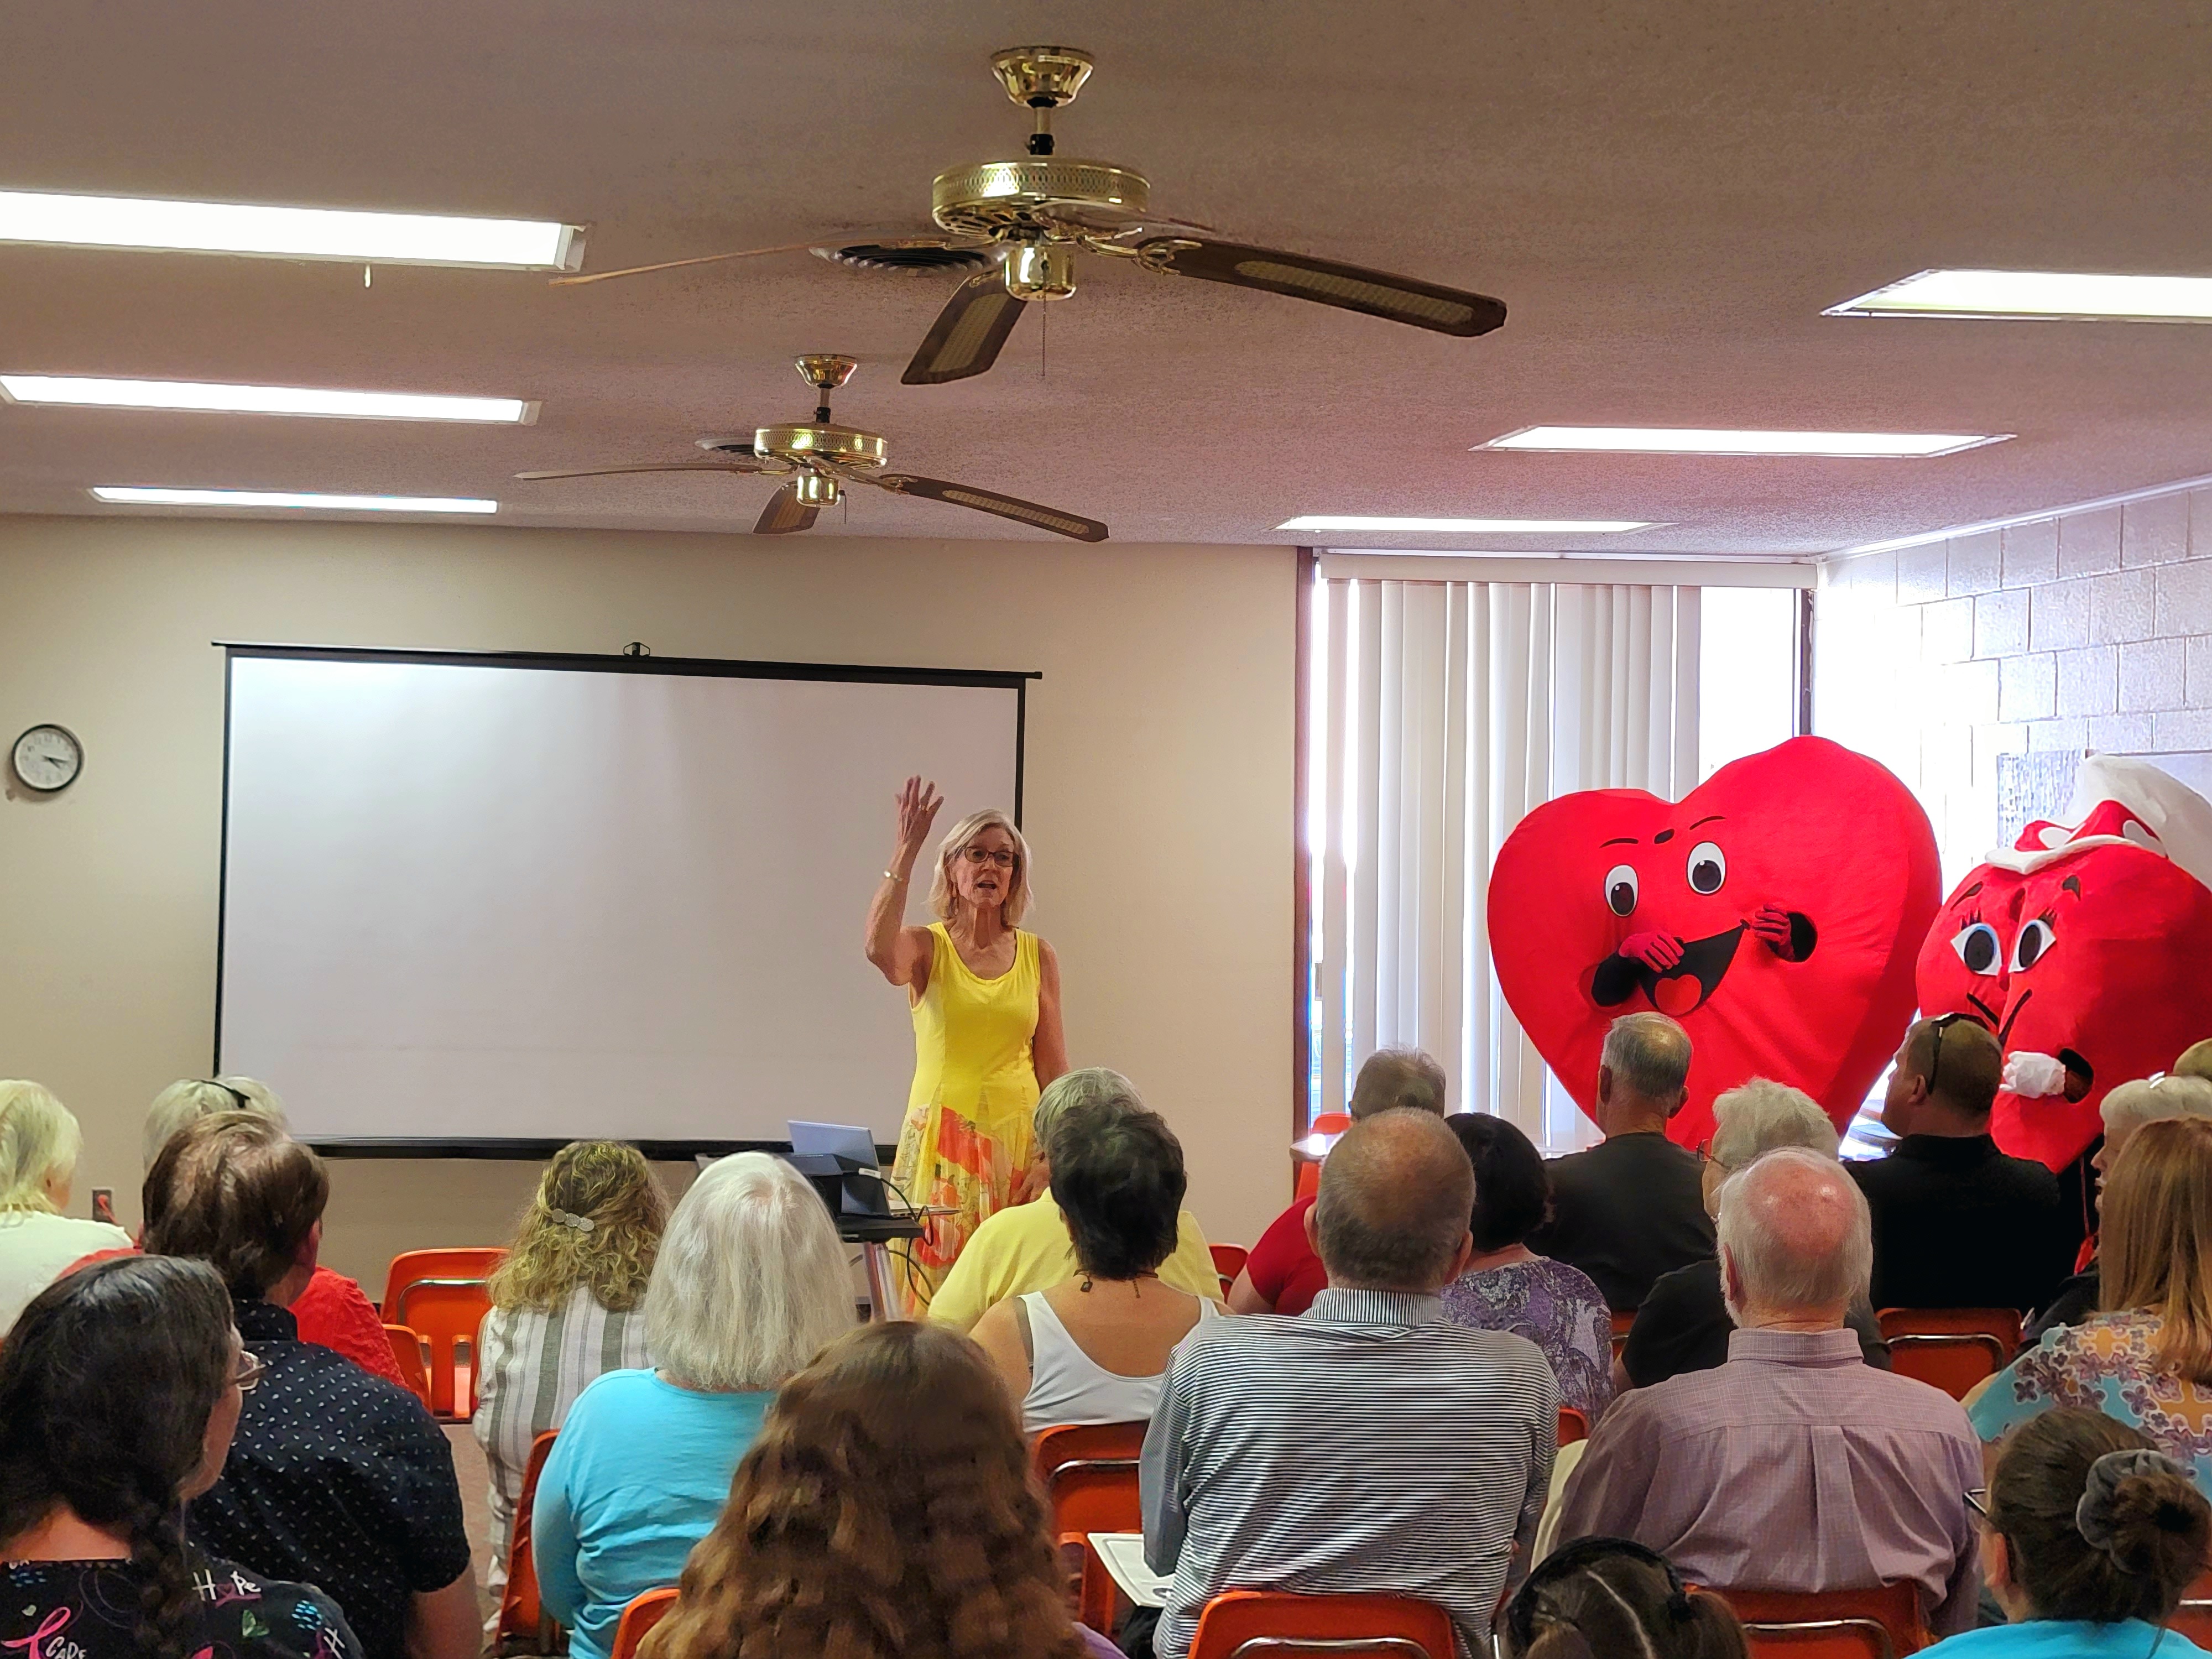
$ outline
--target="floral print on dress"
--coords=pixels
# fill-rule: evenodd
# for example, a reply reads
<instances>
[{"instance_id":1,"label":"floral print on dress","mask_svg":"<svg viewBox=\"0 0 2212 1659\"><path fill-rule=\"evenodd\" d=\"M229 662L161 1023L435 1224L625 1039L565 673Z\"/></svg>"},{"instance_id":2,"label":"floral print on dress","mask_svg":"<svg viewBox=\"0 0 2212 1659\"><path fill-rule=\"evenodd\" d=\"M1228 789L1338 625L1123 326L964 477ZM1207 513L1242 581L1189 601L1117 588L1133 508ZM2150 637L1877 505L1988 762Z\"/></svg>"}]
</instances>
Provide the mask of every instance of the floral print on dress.
<instances>
[{"instance_id":1,"label":"floral print on dress","mask_svg":"<svg viewBox=\"0 0 2212 1659\"><path fill-rule=\"evenodd\" d=\"M1518 1334L1537 1345L1550 1364L1559 1386L1560 1405L1581 1413L1591 1430L1613 1397L1611 1322L1606 1302L1589 1276L1566 1263L1538 1255L1532 1259L1465 1273L1441 1292L1447 1318L1461 1326Z\"/></svg>"},{"instance_id":2,"label":"floral print on dress","mask_svg":"<svg viewBox=\"0 0 2212 1659\"><path fill-rule=\"evenodd\" d=\"M0 1659L137 1659L140 1572L125 1560L13 1563L0 1568ZM361 1650L336 1606L311 1587L258 1579L228 1563L194 1558L190 1576L199 1601L198 1635L185 1649L189 1659L362 1659Z\"/></svg>"},{"instance_id":3,"label":"floral print on dress","mask_svg":"<svg viewBox=\"0 0 2212 1659\"><path fill-rule=\"evenodd\" d=\"M2140 1430L2161 1452L2194 1467L2200 1486L2212 1491L2212 1384L2200 1383L2159 1369L2154 1357L2162 1322L2155 1313L2140 1310L2097 1315L2077 1326L2056 1328L1996 1377L1968 1411L1974 1427L1984 1442L1993 1442L2015 1426L2058 1406L2093 1409Z\"/></svg>"}]
</instances>

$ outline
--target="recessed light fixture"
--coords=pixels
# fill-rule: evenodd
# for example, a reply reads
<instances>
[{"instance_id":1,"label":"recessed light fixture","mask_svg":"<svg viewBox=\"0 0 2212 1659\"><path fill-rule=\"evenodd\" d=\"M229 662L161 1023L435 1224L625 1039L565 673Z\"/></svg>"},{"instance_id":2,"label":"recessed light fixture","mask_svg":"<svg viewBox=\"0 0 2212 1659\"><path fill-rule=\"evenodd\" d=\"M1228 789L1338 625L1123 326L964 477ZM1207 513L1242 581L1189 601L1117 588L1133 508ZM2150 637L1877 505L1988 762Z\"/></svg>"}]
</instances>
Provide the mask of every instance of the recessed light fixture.
<instances>
[{"instance_id":1,"label":"recessed light fixture","mask_svg":"<svg viewBox=\"0 0 2212 1659\"><path fill-rule=\"evenodd\" d=\"M123 504L163 506L195 506L348 511L489 514L498 511L495 500L476 498L441 498L206 489L103 485L92 487L91 495L104 501Z\"/></svg>"},{"instance_id":2,"label":"recessed light fixture","mask_svg":"<svg viewBox=\"0 0 2212 1659\"><path fill-rule=\"evenodd\" d=\"M1304 515L1287 520L1275 527L1283 531L1352 531L1527 535L1612 534L1651 527L1650 521L1632 521L1341 515Z\"/></svg>"},{"instance_id":3,"label":"recessed light fixture","mask_svg":"<svg viewBox=\"0 0 2212 1659\"><path fill-rule=\"evenodd\" d=\"M580 227L546 222L0 191L0 242L195 252L374 263L574 270L582 262L582 232Z\"/></svg>"},{"instance_id":4,"label":"recessed light fixture","mask_svg":"<svg viewBox=\"0 0 2212 1659\"><path fill-rule=\"evenodd\" d=\"M1577 426L1529 426L1472 447L1475 449L1569 453L1615 453L1740 456L1791 456L1860 458L1926 458L1949 454L2008 440L2011 434L1987 434Z\"/></svg>"},{"instance_id":5,"label":"recessed light fixture","mask_svg":"<svg viewBox=\"0 0 2212 1659\"><path fill-rule=\"evenodd\" d=\"M153 410L527 424L535 419L538 404L513 398L82 377L0 374L0 396L15 403Z\"/></svg>"},{"instance_id":6,"label":"recessed light fixture","mask_svg":"<svg viewBox=\"0 0 2212 1659\"><path fill-rule=\"evenodd\" d=\"M2166 321L2212 321L2212 277L1954 269L1928 270L1825 310L1829 316L1935 316L1957 319Z\"/></svg>"}]
</instances>

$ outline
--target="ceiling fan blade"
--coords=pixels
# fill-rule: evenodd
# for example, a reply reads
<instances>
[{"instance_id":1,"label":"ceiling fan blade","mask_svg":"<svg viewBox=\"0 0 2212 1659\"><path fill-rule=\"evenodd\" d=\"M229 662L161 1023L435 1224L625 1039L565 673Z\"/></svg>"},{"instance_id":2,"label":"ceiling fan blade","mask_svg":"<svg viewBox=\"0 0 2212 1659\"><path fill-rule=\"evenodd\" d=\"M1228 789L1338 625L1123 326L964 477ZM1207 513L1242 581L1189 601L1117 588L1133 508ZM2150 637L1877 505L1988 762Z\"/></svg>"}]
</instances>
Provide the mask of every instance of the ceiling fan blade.
<instances>
[{"instance_id":1,"label":"ceiling fan blade","mask_svg":"<svg viewBox=\"0 0 2212 1659\"><path fill-rule=\"evenodd\" d=\"M933 478L902 474L891 474L872 477L868 481L895 493L938 501L989 514L1068 538L1092 543L1106 540L1109 532L1103 523L993 491Z\"/></svg>"},{"instance_id":2,"label":"ceiling fan blade","mask_svg":"<svg viewBox=\"0 0 2212 1659\"><path fill-rule=\"evenodd\" d=\"M514 475L518 480L538 481L629 474L696 471L750 474L762 471L757 461L735 458L727 461L693 461L659 464L644 464L580 469L530 471Z\"/></svg>"},{"instance_id":3,"label":"ceiling fan blade","mask_svg":"<svg viewBox=\"0 0 2212 1659\"><path fill-rule=\"evenodd\" d=\"M806 252L815 245L811 242L737 251L602 272L564 275L549 279L550 286L585 285L617 278L770 254Z\"/></svg>"},{"instance_id":4,"label":"ceiling fan blade","mask_svg":"<svg viewBox=\"0 0 2212 1659\"><path fill-rule=\"evenodd\" d=\"M796 478L777 489L752 528L755 534L785 534L806 530L814 525L819 508L799 500Z\"/></svg>"},{"instance_id":5,"label":"ceiling fan blade","mask_svg":"<svg viewBox=\"0 0 2212 1659\"><path fill-rule=\"evenodd\" d=\"M940 313L901 378L907 386L941 384L984 373L992 367L1026 303L1009 293L999 271L987 270L963 283Z\"/></svg>"},{"instance_id":6,"label":"ceiling fan blade","mask_svg":"<svg viewBox=\"0 0 2212 1659\"><path fill-rule=\"evenodd\" d=\"M1157 269L1176 274L1308 300L1454 336L1474 337L1500 327L1507 316L1504 303L1492 297L1369 269L1273 249L1182 237L1159 237L1137 244Z\"/></svg>"}]
</instances>

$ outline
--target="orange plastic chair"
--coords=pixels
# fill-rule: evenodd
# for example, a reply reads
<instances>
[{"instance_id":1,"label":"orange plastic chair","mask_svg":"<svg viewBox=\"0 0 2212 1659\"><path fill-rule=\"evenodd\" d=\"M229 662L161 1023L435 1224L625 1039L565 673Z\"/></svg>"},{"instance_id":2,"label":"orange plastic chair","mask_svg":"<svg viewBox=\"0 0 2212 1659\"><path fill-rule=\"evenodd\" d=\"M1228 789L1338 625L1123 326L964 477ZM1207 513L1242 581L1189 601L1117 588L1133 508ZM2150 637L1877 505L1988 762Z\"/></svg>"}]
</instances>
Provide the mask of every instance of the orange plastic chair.
<instances>
[{"instance_id":1,"label":"orange plastic chair","mask_svg":"<svg viewBox=\"0 0 2212 1659\"><path fill-rule=\"evenodd\" d=\"M647 1634L672 1610L679 1592L676 1586L657 1588L642 1592L625 1607L617 1625L611 1650L611 1659L634 1659L638 1647Z\"/></svg>"},{"instance_id":2,"label":"orange plastic chair","mask_svg":"<svg viewBox=\"0 0 2212 1659\"><path fill-rule=\"evenodd\" d=\"M395 1323L404 1322L398 1304L405 1286L416 1282L442 1279L486 1281L507 1254L502 1247L457 1247L413 1250L397 1255L390 1263L381 1312L386 1321Z\"/></svg>"},{"instance_id":3,"label":"orange plastic chair","mask_svg":"<svg viewBox=\"0 0 2212 1659\"><path fill-rule=\"evenodd\" d=\"M1875 1589L1810 1592L1717 1590L1744 1624L1753 1656L1773 1654L1779 1659L1893 1659L1918 1651L1934 1640L1923 1619L1917 1587L1906 1581Z\"/></svg>"},{"instance_id":4,"label":"orange plastic chair","mask_svg":"<svg viewBox=\"0 0 2212 1659\"><path fill-rule=\"evenodd\" d=\"M1560 1448L1587 1439L1589 1432L1587 1418L1579 1409L1562 1407L1558 1412L1557 1444Z\"/></svg>"},{"instance_id":5,"label":"orange plastic chair","mask_svg":"<svg viewBox=\"0 0 2212 1659\"><path fill-rule=\"evenodd\" d=\"M418 1332L427 1358L432 1413L442 1422L468 1421L474 1413L476 1360L480 1326L491 1304L482 1279L416 1279L402 1288L398 1297L398 1322Z\"/></svg>"},{"instance_id":6,"label":"orange plastic chair","mask_svg":"<svg viewBox=\"0 0 2212 1659\"><path fill-rule=\"evenodd\" d=\"M1309 1154L1293 1152L1297 1163L1294 1197L1297 1200L1314 1196L1317 1192L1321 1160ZM1322 1113L1311 1118L1307 1134L1334 1136L1342 1134L1350 1126L1352 1120L1346 1113Z\"/></svg>"},{"instance_id":7,"label":"orange plastic chair","mask_svg":"<svg viewBox=\"0 0 2212 1659\"><path fill-rule=\"evenodd\" d=\"M1212 1263L1219 1277L1224 1295L1238 1276L1249 1257L1249 1249L1243 1246L1216 1243L1209 1247Z\"/></svg>"},{"instance_id":8,"label":"orange plastic chair","mask_svg":"<svg viewBox=\"0 0 2212 1659\"><path fill-rule=\"evenodd\" d=\"M557 1626L544 1613L532 1546L533 1500L544 1467L556 1438L553 1431L538 1434L532 1444L513 1518L507 1581L502 1592L495 1636L496 1651L501 1654L550 1654L557 1650Z\"/></svg>"},{"instance_id":9,"label":"orange plastic chair","mask_svg":"<svg viewBox=\"0 0 2212 1659\"><path fill-rule=\"evenodd\" d=\"M432 1407L432 1392L422 1336L410 1327L386 1323L384 1328L404 1384L420 1400L427 1410Z\"/></svg>"},{"instance_id":10,"label":"orange plastic chair","mask_svg":"<svg viewBox=\"0 0 2212 1659\"><path fill-rule=\"evenodd\" d=\"M1271 1654L1328 1654L1334 1659L1452 1659L1455 1642L1450 1618L1439 1606L1417 1599L1378 1593L1307 1595L1272 1591L1232 1590L1213 1596L1203 1608L1190 1650L1190 1659L1252 1659Z\"/></svg>"},{"instance_id":11,"label":"orange plastic chair","mask_svg":"<svg viewBox=\"0 0 2212 1659\"><path fill-rule=\"evenodd\" d=\"M1613 1355L1617 1360L1621 1356L1636 1316L1636 1310L1611 1311L1611 1345Z\"/></svg>"},{"instance_id":12,"label":"orange plastic chair","mask_svg":"<svg viewBox=\"0 0 2212 1659\"><path fill-rule=\"evenodd\" d=\"M1976 1385L2009 1364L2021 1341L2021 1316L2016 1310L1995 1309L1911 1310L1893 1308L1881 1310L1877 1316L1883 1337L1888 1344L1893 1370L1931 1384L1960 1400Z\"/></svg>"},{"instance_id":13,"label":"orange plastic chair","mask_svg":"<svg viewBox=\"0 0 2212 1659\"><path fill-rule=\"evenodd\" d=\"M1110 1575L1086 1542L1089 1533L1137 1532L1142 1529L1137 1462L1148 1424L1139 1421L1103 1425L1054 1426L1041 1432L1033 1449L1033 1462L1050 1508L1052 1530L1066 1555L1079 1552L1082 1563L1076 1598L1079 1620L1096 1631L1111 1630L1115 1589Z\"/></svg>"}]
</instances>

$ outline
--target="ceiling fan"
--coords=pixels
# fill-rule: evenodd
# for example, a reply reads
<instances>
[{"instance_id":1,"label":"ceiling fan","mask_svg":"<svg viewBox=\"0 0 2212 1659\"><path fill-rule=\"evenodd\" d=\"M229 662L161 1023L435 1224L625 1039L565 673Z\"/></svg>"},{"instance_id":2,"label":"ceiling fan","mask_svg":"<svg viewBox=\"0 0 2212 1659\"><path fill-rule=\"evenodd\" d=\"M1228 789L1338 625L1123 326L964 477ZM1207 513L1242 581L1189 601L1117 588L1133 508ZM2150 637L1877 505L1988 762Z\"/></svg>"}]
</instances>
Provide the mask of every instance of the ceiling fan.
<instances>
[{"instance_id":1,"label":"ceiling fan","mask_svg":"<svg viewBox=\"0 0 2212 1659\"><path fill-rule=\"evenodd\" d=\"M890 269L924 266L973 270L939 315L902 378L908 385L939 384L981 374L992 367L1027 302L1061 301L1076 292L1075 258L1082 252L1123 258L1153 274L1194 277L1322 303L1450 335L1473 337L1497 329L1506 317L1504 303L1487 295L1305 255L1217 240L1208 228L1151 213L1147 179L1112 163L1056 156L1051 114L1074 100L1094 68L1088 52L1061 46L1025 46L999 52L991 64L1012 101L1035 111L1036 126L1022 159L988 161L942 173L933 184L932 217L945 235L902 237L836 248L798 243L550 280L569 285L769 253L810 250L843 263Z\"/></svg>"},{"instance_id":2,"label":"ceiling fan","mask_svg":"<svg viewBox=\"0 0 2212 1659\"><path fill-rule=\"evenodd\" d=\"M848 484L863 484L976 510L1081 541L1106 540L1109 529L1103 523L987 489L915 475L879 471L888 456L883 436L831 423L830 393L844 384L858 366L854 357L817 353L793 360L799 374L820 396L811 422L760 427L749 438L701 438L697 444L720 459L519 473L519 480L537 481L639 473L705 471L785 477L752 528L756 534L784 534L811 528L822 507L839 502Z\"/></svg>"}]
</instances>

